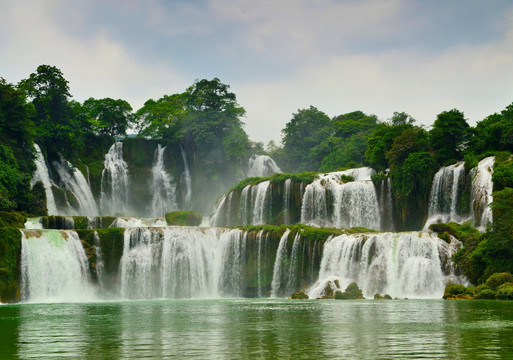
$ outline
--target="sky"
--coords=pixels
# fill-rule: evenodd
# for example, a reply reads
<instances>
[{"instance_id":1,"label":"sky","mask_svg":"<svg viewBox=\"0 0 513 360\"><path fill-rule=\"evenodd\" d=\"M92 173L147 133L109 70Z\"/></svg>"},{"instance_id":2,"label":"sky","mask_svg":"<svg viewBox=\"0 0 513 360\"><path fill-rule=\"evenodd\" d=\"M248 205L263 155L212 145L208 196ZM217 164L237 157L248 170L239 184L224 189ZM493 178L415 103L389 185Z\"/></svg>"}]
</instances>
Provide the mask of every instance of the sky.
<instances>
[{"instance_id":1,"label":"sky","mask_svg":"<svg viewBox=\"0 0 513 360\"><path fill-rule=\"evenodd\" d=\"M280 142L282 129L298 110L314 106L331 117L358 110L375 115L384 122L396 111L404 111L428 127L440 112L456 108L463 112L470 126L513 103L513 1L509 0L108 0L0 0L0 77L13 84L35 72L39 65L46 64L58 67L69 82L70 91L74 99L81 102L90 97L124 99L137 111L147 100L185 91L196 80L217 77L235 93L239 104L246 109L245 130L253 141Z\"/></svg>"}]
</instances>

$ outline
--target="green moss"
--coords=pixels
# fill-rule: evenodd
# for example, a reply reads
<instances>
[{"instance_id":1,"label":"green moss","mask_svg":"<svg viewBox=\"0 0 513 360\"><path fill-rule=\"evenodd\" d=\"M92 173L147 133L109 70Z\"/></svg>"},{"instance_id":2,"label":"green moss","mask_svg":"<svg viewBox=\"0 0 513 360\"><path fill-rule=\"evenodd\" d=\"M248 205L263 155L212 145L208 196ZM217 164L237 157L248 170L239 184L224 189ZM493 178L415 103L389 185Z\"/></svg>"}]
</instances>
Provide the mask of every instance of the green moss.
<instances>
[{"instance_id":1,"label":"green moss","mask_svg":"<svg viewBox=\"0 0 513 360\"><path fill-rule=\"evenodd\" d=\"M0 211L0 228L6 227L15 228L24 228L24 224L27 220L26 216L19 212L14 212Z\"/></svg>"},{"instance_id":2,"label":"green moss","mask_svg":"<svg viewBox=\"0 0 513 360\"><path fill-rule=\"evenodd\" d=\"M296 292L292 294L291 299L309 299L309 296L302 291L300 292Z\"/></svg>"},{"instance_id":3,"label":"green moss","mask_svg":"<svg viewBox=\"0 0 513 360\"><path fill-rule=\"evenodd\" d=\"M302 172L304 173L294 174L279 173L269 177L253 177L247 178L241 181L229 191L243 190L247 185L256 185L260 183L265 181L269 181L273 184L279 184L284 183L287 179L291 179L294 183L302 183L305 185L312 183L317 177L319 173L311 172Z\"/></svg>"},{"instance_id":4,"label":"green moss","mask_svg":"<svg viewBox=\"0 0 513 360\"><path fill-rule=\"evenodd\" d=\"M8 228L0 228L0 302L14 302L20 300L20 291L19 287L21 268L21 234L18 229Z\"/></svg>"},{"instance_id":5,"label":"green moss","mask_svg":"<svg viewBox=\"0 0 513 360\"><path fill-rule=\"evenodd\" d=\"M346 288L344 292L336 291L335 294L335 299L340 300L360 299L364 299L362 291L358 286L356 282L351 282Z\"/></svg>"},{"instance_id":6,"label":"green moss","mask_svg":"<svg viewBox=\"0 0 513 360\"><path fill-rule=\"evenodd\" d=\"M199 226L202 221L202 215L197 212L193 211L176 211L172 212L166 213L165 218L168 225L173 226L171 225L182 226Z\"/></svg>"},{"instance_id":7,"label":"green moss","mask_svg":"<svg viewBox=\"0 0 513 360\"><path fill-rule=\"evenodd\" d=\"M473 298L478 299L486 299L491 300L496 298L495 292L491 289L487 288L485 288L476 293L475 297Z\"/></svg>"}]
</instances>

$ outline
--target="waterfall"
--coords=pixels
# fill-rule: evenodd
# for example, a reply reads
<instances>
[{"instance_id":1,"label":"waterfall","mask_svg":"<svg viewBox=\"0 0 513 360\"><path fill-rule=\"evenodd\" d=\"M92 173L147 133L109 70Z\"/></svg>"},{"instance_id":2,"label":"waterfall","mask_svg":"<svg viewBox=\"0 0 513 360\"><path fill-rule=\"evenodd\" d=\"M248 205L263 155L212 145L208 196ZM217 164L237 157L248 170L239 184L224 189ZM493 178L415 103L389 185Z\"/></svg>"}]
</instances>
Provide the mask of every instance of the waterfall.
<instances>
[{"instance_id":1,"label":"waterfall","mask_svg":"<svg viewBox=\"0 0 513 360\"><path fill-rule=\"evenodd\" d=\"M209 222L211 226L216 227L220 226L224 226L225 221L226 195L222 195L224 196L221 196L217 203L215 207L215 211L211 218Z\"/></svg>"},{"instance_id":2,"label":"waterfall","mask_svg":"<svg viewBox=\"0 0 513 360\"><path fill-rule=\"evenodd\" d=\"M192 182L186 155L184 150L181 146L181 152L184 164L184 171L182 175L182 183L184 187L184 201L183 208L186 209L190 209L191 205L192 191Z\"/></svg>"},{"instance_id":3,"label":"waterfall","mask_svg":"<svg viewBox=\"0 0 513 360\"><path fill-rule=\"evenodd\" d=\"M49 215L55 215L58 213L56 204L52 189L52 185L50 179L48 168L46 164L45 160L40 148L37 144L33 144L36 151L36 155L35 160L36 170L31 181L31 187L38 181L42 181L45 191L47 203L47 209Z\"/></svg>"},{"instance_id":4,"label":"waterfall","mask_svg":"<svg viewBox=\"0 0 513 360\"><path fill-rule=\"evenodd\" d=\"M240 225L247 225L248 223L248 216L250 216L250 212L249 208L250 204L249 198L251 191L252 186L251 185L247 185L241 192L239 209Z\"/></svg>"},{"instance_id":5,"label":"waterfall","mask_svg":"<svg viewBox=\"0 0 513 360\"><path fill-rule=\"evenodd\" d=\"M290 233L290 229L287 229L282 236L280 240L276 255L273 273L271 288L271 297L277 298L275 297L283 296L284 292L282 288L282 278L285 271L284 266L286 262L288 257L287 246L288 237Z\"/></svg>"},{"instance_id":6,"label":"waterfall","mask_svg":"<svg viewBox=\"0 0 513 360\"><path fill-rule=\"evenodd\" d=\"M286 179L284 183L284 194L283 215L283 224L287 224L287 225L291 223L290 215L291 197L291 190L292 180L290 179Z\"/></svg>"},{"instance_id":7,"label":"waterfall","mask_svg":"<svg viewBox=\"0 0 513 360\"><path fill-rule=\"evenodd\" d=\"M129 185L128 166L123 157L123 142L115 142L111 147L105 156L104 165L104 170L102 171L101 186L101 201L102 213L106 215L113 215L117 213L129 211L130 198L129 197L130 190Z\"/></svg>"},{"instance_id":8,"label":"waterfall","mask_svg":"<svg viewBox=\"0 0 513 360\"><path fill-rule=\"evenodd\" d=\"M218 259L217 262L218 269L217 288L221 296L233 296L240 297L244 295L245 279L244 272L246 264L246 259L247 233L240 230L233 230L222 234L219 241Z\"/></svg>"},{"instance_id":9,"label":"waterfall","mask_svg":"<svg viewBox=\"0 0 513 360\"><path fill-rule=\"evenodd\" d=\"M95 299L94 289L90 283L90 277L87 257L77 233L69 230L20 230L22 235L21 266L21 293L24 301L35 302L69 302L90 301Z\"/></svg>"},{"instance_id":10,"label":"waterfall","mask_svg":"<svg viewBox=\"0 0 513 360\"><path fill-rule=\"evenodd\" d=\"M156 151L155 149L154 162L152 168L152 178L151 189L153 193L150 212L154 217L164 216L167 212L177 210L177 208L175 193L175 187L172 176L165 170L164 163L164 152L166 148L158 144Z\"/></svg>"},{"instance_id":11,"label":"waterfall","mask_svg":"<svg viewBox=\"0 0 513 360\"><path fill-rule=\"evenodd\" d=\"M492 194L493 190L493 186L492 177L495 158L493 157L488 157L480 161L477 167L472 170L470 174L472 181L471 203L472 217L474 220L474 224L479 227L481 231L484 231L487 224L492 222L492 212L489 205L493 200Z\"/></svg>"},{"instance_id":12,"label":"waterfall","mask_svg":"<svg viewBox=\"0 0 513 360\"><path fill-rule=\"evenodd\" d=\"M248 166L247 177L268 177L276 173L280 173L281 169L277 166L273 159L267 155L253 155L248 162Z\"/></svg>"},{"instance_id":13,"label":"waterfall","mask_svg":"<svg viewBox=\"0 0 513 360\"><path fill-rule=\"evenodd\" d=\"M267 220L265 216L266 201L268 198L268 193L270 186L270 181L265 181L260 183L253 187L252 191L253 197L253 203L254 205L252 211L252 224L258 225L261 224L265 224Z\"/></svg>"},{"instance_id":14,"label":"waterfall","mask_svg":"<svg viewBox=\"0 0 513 360\"><path fill-rule=\"evenodd\" d=\"M351 282L356 281L366 297L372 297L375 293L388 294L398 297L442 297L446 283L451 281L465 283L466 279L457 277L451 265L451 257L462 245L454 238L450 244L429 233L410 232L412 233L392 233L341 235L327 240L325 244L319 274L319 280L309 291L309 297L320 297L327 282L334 279L339 279L341 291Z\"/></svg>"},{"instance_id":15,"label":"waterfall","mask_svg":"<svg viewBox=\"0 0 513 360\"><path fill-rule=\"evenodd\" d=\"M216 247L220 235L216 229L209 229L202 231L195 228L169 227L165 228L126 228L124 235L124 251L120 262L121 290L121 297L127 299L180 298L211 297L217 295L216 283L217 279L215 271Z\"/></svg>"},{"instance_id":16,"label":"waterfall","mask_svg":"<svg viewBox=\"0 0 513 360\"><path fill-rule=\"evenodd\" d=\"M68 199L69 208L70 212L86 216L92 216L99 215L99 213L97 205L90 188L83 174L69 162L62 157L59 162L55 161L53 162L53 166L60 178L61 188L63 188L71 194L73 198ZM73 204L69 203L70 200L74 202L75 200L77 204Z\"/></svg>"},{"instance_id":17,"label":"waterfall","mask_svg":"<svg viewBox=\"0 0 513 360\"><path fill-rule=\"evenodd\" d=\"M459 162L454 165L443 167L435 174L430 192L428 214L428 219L424 227L427 230L431 224L439 222L463 222L465 218L457 213L458 197L460 193L462 184L465 177L465 171L464 162Z\"/></svg>"},{"instance_id":18,"label":"waterfall","mask_svg":"<svg viewBox=\"0 0 513 360\"><path fill-rule=\"evenodd\" d=\"M96 271L97 281L100 288L101 289L103 289L103 280L104 268L104 264L101 247L99 235L98 235L97 231L94 231L94 246L96 261L95 259Z\"/></svg>"},{"instance_id":19,"label":"waterfall","mask_svg":"<svg viewBox=\"0 0 513 360\"><path fill-rule=\"evenodd\" d=\"M303 199L301 213L301 222L312 226L325 227L350 228L356 226L379 230L381 225L381 219L377 196L371 176L375 171L369 168L359 168L321 175L313 182L306 187ZM343 176L352 176L355 181L343 182Z\"/></svg>"}]
</instances>

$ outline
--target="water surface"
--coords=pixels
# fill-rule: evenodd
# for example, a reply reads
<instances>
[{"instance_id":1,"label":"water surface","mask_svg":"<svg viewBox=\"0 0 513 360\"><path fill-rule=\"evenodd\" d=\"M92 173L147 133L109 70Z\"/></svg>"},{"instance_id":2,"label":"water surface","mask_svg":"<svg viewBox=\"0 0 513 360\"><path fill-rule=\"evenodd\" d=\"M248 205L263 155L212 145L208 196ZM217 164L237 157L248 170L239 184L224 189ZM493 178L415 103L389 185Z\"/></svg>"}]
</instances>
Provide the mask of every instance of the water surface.
<instances>
[{"instance_id":1,"label":"water surface","mask_svg":"<svg viewBox=\"0 0 513 360\"><path fill-rule=\"evenodd\" d=\"M513 302L489 301L445 301L441 300L353 301L297 301L277 299L226 299L222 300L179 300L68 304L21 304L0 306L0 359L59 359L200 358L223 359L258 358L352 358L365 359L388 358L434 358L438 359L513 358Z\"/></svg>"}]
</instances>

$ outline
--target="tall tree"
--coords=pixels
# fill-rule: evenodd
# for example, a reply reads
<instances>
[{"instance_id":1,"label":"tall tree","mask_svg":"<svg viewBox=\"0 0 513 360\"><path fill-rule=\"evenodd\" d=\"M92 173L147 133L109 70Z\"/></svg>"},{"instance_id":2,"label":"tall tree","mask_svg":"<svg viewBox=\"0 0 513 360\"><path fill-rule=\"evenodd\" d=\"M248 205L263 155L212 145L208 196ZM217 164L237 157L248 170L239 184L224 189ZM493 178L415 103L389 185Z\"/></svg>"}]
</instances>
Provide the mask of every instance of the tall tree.
<instances>
[{"instance_id":1,"label":"tall tree","mask_svg":"<svg viewBox=\"0 0 513 360\"><path fill-rule=\"evenodd\" d=\"M435 158L437 159L438 163L442 165L448 162L454 161L462 158L462 154L467 146L469 138L469 126L464 117L463 113L456 109L442 112L437 117L430 132L431 145L435 153Z\"/></svg>"},{"instance_id":2,"label":"tall tree","mask_svg":"<svg viewBox=\"0 0 513 360\"><path fill-rule=\"evenodd\" d=\"M287 158L287 163L284 164L287 171L314 171L318 170L321 164L324 154L314 153L313 149L334 134L334 128L331 119L323 112L313 106L309 106L311 108L298 110L282 131L283 135L282 141L283 145L283 151Z\"/></svg>"},{"instance_id":3,"label":"tall tree","mask_svg":"<svg viewBox=\"0 0 513 360\"><path fill-rule=\"evenodd\" d=\"M94 131L101 135L106 134L112 137L126 135L126 132L132 121L132 108L129 103L123 100L119 99L106 98L100 99L89 98L84 102L84 106L90 116Z\"/></svg>"}]
</instances>

